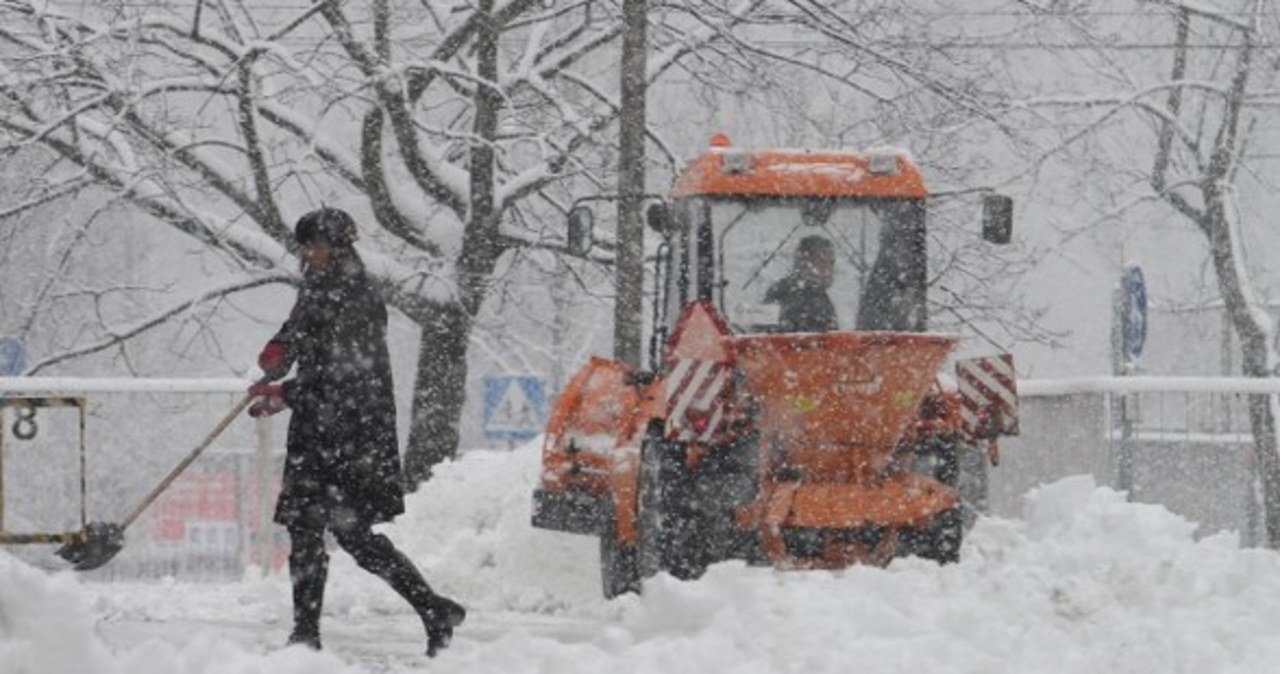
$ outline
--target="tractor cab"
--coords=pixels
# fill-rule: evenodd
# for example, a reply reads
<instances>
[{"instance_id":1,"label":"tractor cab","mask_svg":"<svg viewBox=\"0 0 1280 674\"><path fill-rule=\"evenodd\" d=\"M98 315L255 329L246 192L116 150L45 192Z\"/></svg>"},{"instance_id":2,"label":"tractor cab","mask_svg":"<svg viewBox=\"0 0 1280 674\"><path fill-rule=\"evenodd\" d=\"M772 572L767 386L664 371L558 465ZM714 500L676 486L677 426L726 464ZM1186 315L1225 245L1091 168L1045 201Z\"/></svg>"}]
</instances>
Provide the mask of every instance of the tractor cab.
<instances>
[{"instance_id":1,"label":"tractor cab","mask_svg":"<svg viewBox=\"0 0 1280 674\"><path fill-rule=\"evenodd\" d=\"M734 334L831 331L836 330L921 332L927 329L927 190L920 169L904 151L889 149L871 151L749 150L734 148L725 134L717 133L708 149L688 163L670 190L668 200L650 205L647 219L651 229L661 237L656 270L653 325L656 344L671 331L686 304L699 300L711 303ZM1006 196L988 195L983 204L983 237L994 243L1007 243L1011 232L1011 206Z\"/></svg>"},{"instance_id":2,"label":"tractor cab","mask_svg":"<svg viewBox=\"0 0 1280 674\"><path fill-rule=\"evenodd\" d=\"M661 236L654 314L655 345L660 344L689 302L699 300L711 303L733 333L820 332L838 330L920 332L927 329L927 190L920 170L904 152L890 149L869 152L785 150L746 151L733 148L724 134L716 134L709 149L690 162L672 187L669 202L650 206L649 226ZM998 244L1007 241L1011 227L1007 198L992 195L984 205L984 237Z\"/></svg>"},{"instance_id":3,"label":"tractor cab","mask_svg":"<svg viewBox=\"0 0 1280 674\"><path fill-rule=\"evenodd\" d=\"M735 334L853 330L923 331L926 323L925 211L922 199L754 194L691 194L673 200L669 228L665 235L656 326L669 327L685 304L695 299L710 301Z\"/></svg>"}]
</instances>

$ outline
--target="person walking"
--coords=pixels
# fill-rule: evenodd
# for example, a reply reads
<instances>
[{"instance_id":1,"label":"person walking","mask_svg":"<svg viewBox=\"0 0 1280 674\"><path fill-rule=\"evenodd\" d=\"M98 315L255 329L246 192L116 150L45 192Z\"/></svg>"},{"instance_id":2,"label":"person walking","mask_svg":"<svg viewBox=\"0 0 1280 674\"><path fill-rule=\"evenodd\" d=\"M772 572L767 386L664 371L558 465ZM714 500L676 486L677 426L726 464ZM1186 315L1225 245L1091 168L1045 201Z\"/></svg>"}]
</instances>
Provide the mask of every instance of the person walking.
<instances>
[{"instance_id":1,"label":"person walking","mask_svg":"<svg viewBox=\"0 0 1280 674\"><path fill-rule=\"evenodd\" d=\"M289 569L292 583L294 627L287 643L321 648L320 621L328 564L323 537L326 529L361 568L382 578L413 607L425 625L428 655L433 657L450 643L454 628L466 618L463 606L434 592L413 563L385 535L373 533L372 525L389 521L405 511L390 360L386 339L387 311L353 245L357 235L355 222L346 211L326 207L305 214L296 224L294 236L301 248L303 281L289 318L261 351L258 362L266 377L248 390L256 399L248 414L257 417L292 409L287 438L287 455L274 520L288 529L291 546ZM296 365L294 378L277 383Z\"/></svg>"}]
</instances>

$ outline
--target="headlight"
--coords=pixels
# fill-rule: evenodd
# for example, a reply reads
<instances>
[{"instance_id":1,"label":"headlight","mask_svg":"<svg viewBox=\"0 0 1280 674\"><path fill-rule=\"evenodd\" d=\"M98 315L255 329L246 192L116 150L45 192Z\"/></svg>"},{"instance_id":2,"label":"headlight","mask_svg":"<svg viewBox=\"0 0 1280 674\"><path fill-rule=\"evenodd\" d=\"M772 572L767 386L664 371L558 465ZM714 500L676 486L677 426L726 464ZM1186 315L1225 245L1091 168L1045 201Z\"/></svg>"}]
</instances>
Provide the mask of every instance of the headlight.
<instances>
[{"instance_id":1,"label":"headlight","mask_svg":"<svg viewBox=\"0 0 1280 674\"><path fill-rule=\"evenodd\" d=\"M940 457L935 453L931 452L918 452L914 454L912 464L912 471L926 476L933 477L935 473L941 465Z\"/></svg>"}]
</instances>

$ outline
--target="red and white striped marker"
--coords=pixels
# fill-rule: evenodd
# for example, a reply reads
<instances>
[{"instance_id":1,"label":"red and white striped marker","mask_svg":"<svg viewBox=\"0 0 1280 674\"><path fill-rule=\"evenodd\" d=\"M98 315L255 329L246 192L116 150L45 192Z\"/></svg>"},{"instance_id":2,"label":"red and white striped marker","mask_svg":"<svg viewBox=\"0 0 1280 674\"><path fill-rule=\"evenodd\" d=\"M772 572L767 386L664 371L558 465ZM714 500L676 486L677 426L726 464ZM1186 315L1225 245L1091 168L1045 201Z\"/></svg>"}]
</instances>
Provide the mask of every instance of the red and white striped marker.
<instances>
[{"instance_id":1,"label":"red and white striped marker","mask_svg":"<svg viewBox=\"0 0 1280 674\"><path fill-rule=\"evenodd\" d=\"M680 441L710 442L723 425L732 383L733 358L723 341L729 330L711 304L706 302L693 302L686 306L675 326L667 345L667 373L665 379L665 400L667 407L666 433L668 438Z\"/></svg>"},{"instance_id":2,"label":"red and white striped marker","mask_svg":"<svg viewBox=\"0 0 1280 674\"><path fill-rule=\"evenodd\" d=\"M960 361L956 365L957 382L961 398L961 419L964 430L975 438L990 438L999 435L1018 435L1018 408L1016 382L1016 373L1011 353L997 356L978 358Z\"/></svg>"},{"instance_id":3,"label":"red and white striped marker","mask_svg":"<svg viewBox=\"0 0 1280 674\"><path fill-rule=\"evenodd\" d=\"M709 442L718 430L724 417L729 387L730 364L680 358L666 380L667 424L668 437L682 441L698 440L702 442Z\"/></svg>"}]
</instances>

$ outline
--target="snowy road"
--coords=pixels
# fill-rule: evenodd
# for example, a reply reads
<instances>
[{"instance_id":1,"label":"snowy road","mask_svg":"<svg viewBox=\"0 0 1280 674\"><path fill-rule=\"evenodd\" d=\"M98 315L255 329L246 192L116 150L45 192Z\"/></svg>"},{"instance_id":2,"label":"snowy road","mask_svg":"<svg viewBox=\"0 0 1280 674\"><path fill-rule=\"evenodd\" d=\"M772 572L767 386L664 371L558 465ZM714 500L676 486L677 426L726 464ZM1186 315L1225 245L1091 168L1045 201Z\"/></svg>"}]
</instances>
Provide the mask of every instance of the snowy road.
<instances>
[{"instance_id":1,"label":"snowy road","mask_svg":"<svg viewBox=\"0 0 1280 674\"><path fill-rule=\"evenodd\" d=\"M266 653L279 648L290 628L286 621L265 622L228 618L155 620L144 616L116 616L99 622L98 632L108 647L117 651L128 651L141 643L159 642L178 650L196 635L231 642L249 652ZM357 616L328 616L325 625L324 643L326 648L342 660L373 671L385 671L417 666L424 662L422 629L416 617L406 612L394 614L373 614ZM456 652L476 651L513 633L521 633L529 638L569 645L593 641L602 630L599 622L511 613L491 614L479 613L471 616L453 645ZM206 606L216 603L211 595L225 594L227 589L213 587L183 590L184 600L203 602Z\"/></svg>"},{"instance_id":2,"label":"snowy road","mask_svg":"<svg viewBox=\"0 0 1280 674\"><path fill-rule=\"evenodd\" d=\"M536 451L473 453L446 469L410 502L410 512L388 530L438 589L463 601L471 611L452 648L433 661L423 657L420 626L397 596L341 553L334 553L325 605L324 652L279 647L289 628L288 584L282 574L228 584L152 583L87 583L69 573L46 574L0 552L0 658L5 674L76 672L115 674L313 674L423 671L492 673L771 672L1087 673L1280 672L1280 554L1240 549L1230 534L1195 540L1194 525L1157 506L1132 504L1086 477L1070 478L1030 493L1020 520L981 519L966 542L961 563L945 567L909 558L884 569L857 567L838 572L782 572L730 563L713 566L698 582L681 583L664 576L646 585L645 595L606 602L599 598L594 541L529 528L529 492L537 470Z\"/></svg>"}]
</instances>

